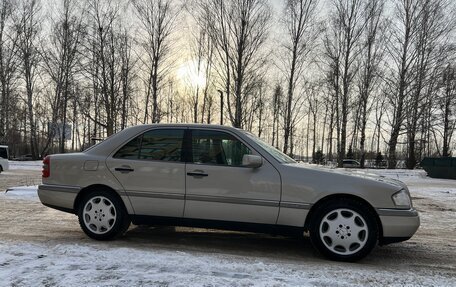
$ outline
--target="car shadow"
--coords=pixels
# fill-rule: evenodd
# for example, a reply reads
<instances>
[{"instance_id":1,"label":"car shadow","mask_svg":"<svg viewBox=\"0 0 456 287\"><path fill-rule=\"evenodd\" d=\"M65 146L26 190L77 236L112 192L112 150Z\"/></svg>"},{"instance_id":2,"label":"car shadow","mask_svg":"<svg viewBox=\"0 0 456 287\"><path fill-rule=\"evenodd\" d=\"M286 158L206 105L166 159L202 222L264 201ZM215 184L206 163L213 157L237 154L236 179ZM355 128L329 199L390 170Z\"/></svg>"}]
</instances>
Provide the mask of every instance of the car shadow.
<instances>
[{"instance_id":1,"label":"car shadow","mask_svg":"<svg viewBox=\"0 0 456 287\"><path fill-rule=\"evenodd\" d=\"M155 249L214 254L225 254L256 258L264 258L300 262L330 262L317 252L313 247L309 238L301 238L255 233L184 227L166 227L132 226L125 235L112 243L116 247L125 247L149 250ZM365 258L354 264L366 264L374 266L421 265L433 264L438 260L442 261L442 254L430 252L429 246L410 241L383 246L378 246Z\"/></svg>"},{"instance_id":2,"label":"car shadow","mask_svg":"<svg viewBox=\"0 0 456 287\"><path fill-rule=\"evenodd\" d=\"M147 248L156 247L184 251L190 251L208 253L220 253L246 256L267 257L277 257L289 259L301 260L305 258L322 259L314 250L309 239L257 233L241 232L210 229L181 227L166 227L132 226L123 238L115 241L115 244L137 248Z\"/></svg>"}]
</instances>

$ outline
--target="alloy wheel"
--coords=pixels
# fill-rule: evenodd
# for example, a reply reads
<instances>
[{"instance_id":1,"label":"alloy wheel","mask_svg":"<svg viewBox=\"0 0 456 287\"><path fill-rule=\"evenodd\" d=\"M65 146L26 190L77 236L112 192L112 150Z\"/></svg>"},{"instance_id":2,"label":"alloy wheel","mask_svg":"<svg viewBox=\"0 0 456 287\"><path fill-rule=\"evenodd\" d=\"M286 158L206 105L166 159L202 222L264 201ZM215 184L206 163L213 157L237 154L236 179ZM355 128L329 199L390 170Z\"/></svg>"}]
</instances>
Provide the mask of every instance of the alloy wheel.
<instances>
[{"instance_id":1,"label":"alloy wheel","mask_svg":"<svg viewBox=\"0 0 456 287\"><path fill-rule=\"evenodd\" d=\"M116 223L117 213L116 209L114 205L111 200L103 196L96 196L89 199L85 205L83 211L83 218L85 226L92 232L96 234L104 234L110 231Z\"/></svg>"},{"instance_id":2,"label":"alloy wheel","mask_svg":"<svg viewBox=\"0 0 456 287\"><path fill-rule=\"evenodd\" d=\"M320 223L319 232L320 237L323 243L330 251L340 255L350 255L354 254L360 250L365 246L368 239L369 232L366 220L358 213L350 209L340 208L331 211L324 216Z\"/></svg>"}]
</instances>

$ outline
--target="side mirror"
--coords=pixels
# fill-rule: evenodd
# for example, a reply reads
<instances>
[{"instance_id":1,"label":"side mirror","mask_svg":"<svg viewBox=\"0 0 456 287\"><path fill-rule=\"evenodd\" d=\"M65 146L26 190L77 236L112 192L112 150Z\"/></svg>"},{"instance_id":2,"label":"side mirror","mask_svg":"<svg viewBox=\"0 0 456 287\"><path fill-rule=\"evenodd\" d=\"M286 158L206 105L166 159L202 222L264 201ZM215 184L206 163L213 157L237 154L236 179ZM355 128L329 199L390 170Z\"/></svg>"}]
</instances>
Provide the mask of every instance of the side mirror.
<instances>
[{"instance_id":1,"label":"side mirror","mask_svg":"<svg viewBox=\"0 0 456 287\"><path fill-rule=\"evenodd\" d=\"M255 155L244 154L242 160L242 166L247 167L253 168L257 168L261 166L263 161L262 158L262 157Z\"/></svg>"}]
</instances>

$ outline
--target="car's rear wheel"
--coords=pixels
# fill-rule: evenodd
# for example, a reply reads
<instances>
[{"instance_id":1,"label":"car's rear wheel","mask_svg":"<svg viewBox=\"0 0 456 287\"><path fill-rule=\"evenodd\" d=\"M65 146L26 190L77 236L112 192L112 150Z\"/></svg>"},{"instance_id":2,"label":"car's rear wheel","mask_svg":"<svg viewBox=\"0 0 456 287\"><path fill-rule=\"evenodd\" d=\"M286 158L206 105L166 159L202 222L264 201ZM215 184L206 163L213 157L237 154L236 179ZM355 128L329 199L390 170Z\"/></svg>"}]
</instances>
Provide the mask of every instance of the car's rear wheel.
<instances>
[{"instance_id":1,"label":"car's rear wheel","mask_svg":"<svg viewBox=\"0 0 456 287\"><path fill-rule=\"evenodd\" d=\"M310 225L310 235L312 243L322 254L331 259L341 261L355 261L364 257L369 254L376 244L378 239L378 227L376 221L375 215L365 204L353 199L344 198L330 201L318 207L313 214Z\"/></svg>"},{"instance_id":2,"label":"car's rear wheel","mask_svg":"<svg viewBox=\"0 0 456 287\"><path fill-rule=\"evenodd\" d=\"M111 192L104 190L100 190L91 192L84 196L79 205L78 216L80 225L83 231L90 237L97 240L108 240L113 239L125 233L130 224L130 219L120 199L112 194Z\"/></svg>"}]
</instances>

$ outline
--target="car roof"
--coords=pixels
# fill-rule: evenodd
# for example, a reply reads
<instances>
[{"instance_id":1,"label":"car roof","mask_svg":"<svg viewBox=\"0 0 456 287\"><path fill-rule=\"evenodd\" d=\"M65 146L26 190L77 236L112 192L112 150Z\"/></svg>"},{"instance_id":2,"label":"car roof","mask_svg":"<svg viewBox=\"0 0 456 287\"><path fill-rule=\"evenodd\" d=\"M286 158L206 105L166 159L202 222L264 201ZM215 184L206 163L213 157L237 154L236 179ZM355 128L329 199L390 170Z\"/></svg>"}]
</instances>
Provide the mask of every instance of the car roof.
<instances>
[{"instance_id":1,"label":"car roof","mask_svg":"<svg viewBox=\"0 0 456 287\"><path fill-rule=\"evenodd\" d=\"M219 129L236 130L243 130L241 129L230 126L214 124L210 124L192 123L158 123L156 124L149 124L139 125L137 126L150 127L178 127L199 128L215 128Z\"/></svg>"}]
</instances>

